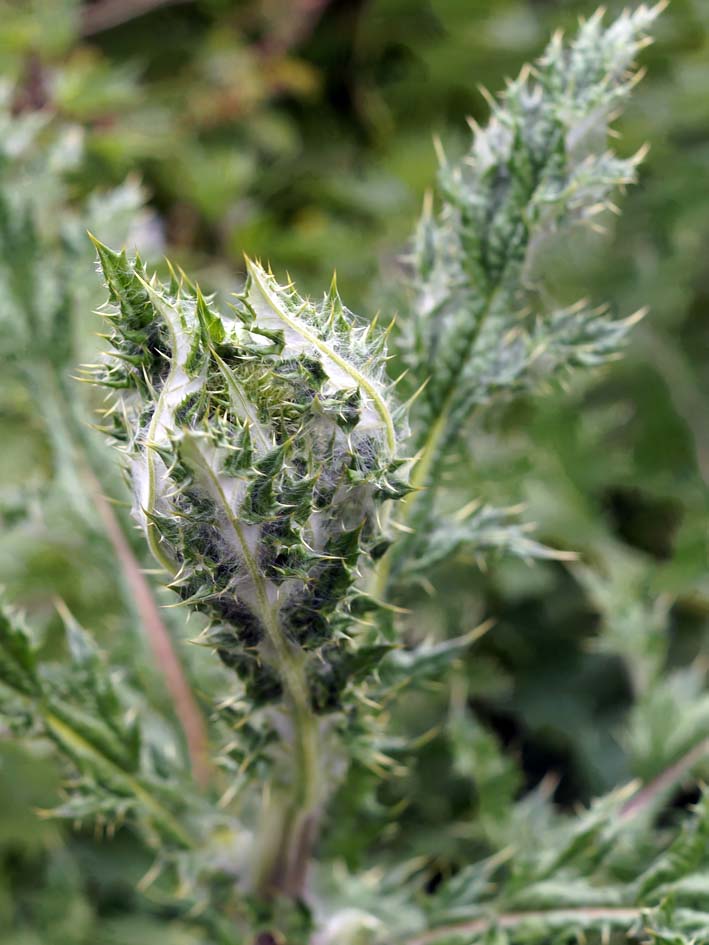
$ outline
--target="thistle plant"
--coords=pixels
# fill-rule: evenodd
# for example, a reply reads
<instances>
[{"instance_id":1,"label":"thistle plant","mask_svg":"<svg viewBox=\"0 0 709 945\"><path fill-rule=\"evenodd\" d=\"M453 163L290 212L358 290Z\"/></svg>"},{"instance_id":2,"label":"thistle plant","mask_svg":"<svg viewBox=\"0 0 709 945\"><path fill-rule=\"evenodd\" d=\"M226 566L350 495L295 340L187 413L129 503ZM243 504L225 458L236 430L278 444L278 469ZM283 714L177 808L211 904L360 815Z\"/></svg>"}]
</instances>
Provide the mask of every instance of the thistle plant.
<instances>
[{"instance_id":1,"label":"thistle plant","mask_svg":"<svg viewBox=\"0 0 709 945\"><path fill-rule=\"evenodd\" d=\"M136 516L154 556L167 573L184 604L205 613L211 622L201 636L239 676L254 707L280 701L287 707L280 724L293 749L296 811L288 813L273 850L279 861L260 868L258 882L299 889L303 876L304 837L312 831L320 799L317 716L342 708L341 696L356 665L347 644L354 608L363 606L363 595L355 589L355 578L364 560L380 553L383 537L378 519L381 503L406 491L397 477L397 425L402 424L384 375L384 334L356 322L333 287L318 304L300 297L292 286L280 286L269 272L250 260L245 288L225 315L182 275L167 286L146 277L143 265L96 243L109 291L110 354L94 373L95 382L119 393L106 409L109 433L125 450Z\"/></svg>"},{"instance_id":2,"label":"thistle plant","mask_svg":"<svg viewBox=\"0 0 709 945\"><path fill-rule=\"evenodd\" d=\"M527 557L547 556L549 550L529 541L505 512L470 505L471 515L452 524L432 512L443 466L472 415L509 396L548 385L574 368L598 366L619 356L629 330L643 312L615 319L607 308L582 300L571 306L557 306L543 277L545 247L579 224L597 228L599 215L616 209L614 193L634 181L644 150L624 159L605 147L611 123L643 73L634 70L634 58L648 41L647 31L664 4L627 11L606 28L600 9L567 44L557 32L538 62L524 68L497 101L488 95L492 118L484 129L471 122L472 144L461 162L449 162L441 148L437 206L427 197L408 261L410 317L405 324L405 352L414 375L426 384L419 406L415 442L419 455L412 477L413 492L400 523L414 529L410 541L401 541L379 570L376 593L385 594L391 570L415 571L417 532L430 548L432 530L439 560L457 549L467 532L469 546L487 547L485 521L496 520L493 545Z\"/></svg>"},{"instance_id":3,"label":"thistle plant","mask_svg":"<svg viewBox=\"0 0 709 945\"><path fill-rule=\"evenodd\" d=\"M636 8L606 27L599 12L568 43L556 35L539 61L510 83L461 162L442 155L437 197L428 197L408 258L400 333L392 334L348 311L334 284L322 298L310 299L249 258L243 287L229 302L208 294L170 265L164 282L136 256L93 239L109 298L104 308L106 351L85 376L105 394L100 426L121 452L135 521L177 604L201 622L196 641L217 653L229 691L213 695L217 770L203 792L195 789L173 743L154 736L165 727L108 665L64 607L70 671L44 663L30 633L9 609L0 620L2 712L15 732L48 736L64 754L70 773L67 800L55 814L115 826L126 820L156 852L156 870L177 877L170 908L220 943L309 943L321 945L421 945L454 942L534 943L613 940L621 935L683 945L708 941L707 800L703 794L680 836L650 829L660 799L700 758L696 737L705 708L692 714L690 753L656 782L614 791L577 817L555 811L547 782L520 798L513 763L474 719L456 659L491 627L487 622L459 638L402 646L400 619L412 581L436 591L430 576L464 550L480 558L504 551L524 557L570 558L532 538L513 512L468 495L455 515L441 486L446 460L465 444L473 416L504 399L549 388L573 368L596 367L617 357L638 314L619 318L589 302L557 306L542 274L554 240L614 207L614 192L633 181L642 153L623 158L605 149L609 126L639 78L633 65L662 6ZM398 694L431 683L446 691L451 710L444 726L460 777L474 777L483 813L466 849L471 861L446 874L433 872L437 850L399 864L387 849L387 828L380 833L380 867L354 876L328 859L326 807L355 764L378 779L365 804L377 808L376 790L389 772L404 773L413 748L385 728ZM668 613L663 602L651 601L613 621L609 602L615 589L580 564L576 569L606 622L603 641L634 661L648 619L659 639ZM387 370L389 336L408 365L411 397L402 404ZM644 698L665 654L659 642L652 659L634 681ZM658 724L648 700L630 736L642 740Z\"/></svg>"}]
</instances>

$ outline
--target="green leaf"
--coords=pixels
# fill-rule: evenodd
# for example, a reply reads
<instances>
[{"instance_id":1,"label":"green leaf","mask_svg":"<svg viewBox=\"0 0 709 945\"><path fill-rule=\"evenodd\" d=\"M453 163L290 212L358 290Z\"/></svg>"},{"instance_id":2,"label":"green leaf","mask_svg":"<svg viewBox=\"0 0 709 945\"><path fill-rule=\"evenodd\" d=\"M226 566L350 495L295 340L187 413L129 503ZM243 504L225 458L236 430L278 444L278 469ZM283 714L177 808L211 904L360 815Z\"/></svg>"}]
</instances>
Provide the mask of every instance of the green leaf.
<instances>
[{"instance_id":1,"label":"green leaf","mask_svg":"<svg viewBox=\"0 0 709 945\"><path fill-rule=\"evenodd\" d=\"M42 689L37 673L36 655L28 633L17 617L11 614L4 605L0 610L0 683L21 695L33 698L40 696Z\"/></svg>"}]
</instances>

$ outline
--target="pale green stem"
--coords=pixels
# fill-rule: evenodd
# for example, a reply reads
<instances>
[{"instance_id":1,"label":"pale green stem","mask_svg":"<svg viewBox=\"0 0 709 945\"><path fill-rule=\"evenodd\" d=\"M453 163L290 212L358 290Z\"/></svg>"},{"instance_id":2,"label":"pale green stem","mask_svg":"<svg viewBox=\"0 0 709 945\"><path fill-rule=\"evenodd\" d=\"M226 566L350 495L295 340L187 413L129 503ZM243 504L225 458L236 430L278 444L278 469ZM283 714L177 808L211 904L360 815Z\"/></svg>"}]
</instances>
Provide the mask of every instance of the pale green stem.
<instances>
[{"instance_id":1,"label":"pale green stem","mask_svg":"<svg viewBox=\"0 0 709 945\"><path fill-rule=\"evenodd\" d=\"M401 512L395 524L406 529L423 491L429 486L432 471L436 463L441 445L447 430L451 397L441 411L438 418L430 429L423 447L418 456L411 475L410 484L412 491L403 498L400 506ZM390 549L381 559L376 569L372 589L372 595L375 600L384 601L394 560L393 554Z\"/></svg>"},{"instance_id":2,"label":"pale green stem","mask_svg":"<svg viewBox=\"0 0 709 945\"><path fill-rule=\"evenodd\" d=\"M424 444L417 456L410 480L412 491L402 501L400 506L401 512L393 527L406 531L423 495L432 503L433 492L439 476L441 462L445 456L445 445L450 432L449 428L450 418L455 405L456 386L454 382L438 414L437 418L428 431ZM380 560L375 571L371 593L375 600L384 602L396 554L396 543ZM499 290L499 284L490 294L467 349L469 353L474 347L484 323L495 305ZM461 362L461 371L465 362L464 358Z\"/></svg>"},{"instance_id":3,"label":"pale green stem","mask_svg":"<svg viewBox=\"0 0 709 945\"><path fill-rule=\"evenodd\" d=\"M317 719L312 709L305 675L303 653L297 651L285 637L273 608L268 608L268 618L264 621L269 642L275 655L274 663L280 675L292 714L293 744L293 781L283 792L274 788L274 795L265 794L262 816L262 832L254 875L254 884L257 891L266 896L280 892L298 899L302 893L318 815L320 762Z\"/></svg>"}]
</instances>

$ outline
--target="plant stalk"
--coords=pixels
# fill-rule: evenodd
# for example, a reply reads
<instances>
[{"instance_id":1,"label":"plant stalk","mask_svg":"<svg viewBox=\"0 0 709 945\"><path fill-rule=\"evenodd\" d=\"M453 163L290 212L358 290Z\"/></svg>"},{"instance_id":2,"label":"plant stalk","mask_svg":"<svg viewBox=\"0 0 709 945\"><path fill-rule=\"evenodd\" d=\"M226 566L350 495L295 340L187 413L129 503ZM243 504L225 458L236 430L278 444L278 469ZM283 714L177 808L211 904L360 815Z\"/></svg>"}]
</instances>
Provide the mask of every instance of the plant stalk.
<instances>
[{"instance_id":1,"label":"plant stalk","mask_svg":"<svg viewBox=\"0 0 709 945\"><path fill-rule=\"evenodd\" d=\"M592 907L573 907L562 909L538 910L507 913L489 918L481 917L432 929L406 941L406 945L434 945L465 936L470 938L477 937L494 928L513 930L530 921L537 921L547 923L554 920L580 923L585 919L596 922L605 920L611 928L628 930L642 915L642 909L635 907L612 907L594 906Z\"/></svg>"},{"instance_id":2,"label":"plant stalk","mask_svg":"<svg viewBox=\"0 0 709 945\"><path fill-rule=\"evenodd\" d=\"M407 528L422 493L429 485L441 444L446 434L452 398L449 396L447 403L430 429L423 447L417 457L412 473L410 484L412 490L400 502L401 513L396 521L396 526ZM381 558L376 569L372 589L372 595L376 601L384 601L394 561L393 547Z\"/></svg>"},{"instance_id":3,"label":"plant stalk","mask_svg":"<svg viewBox=\"0 0 709 945\"><path fill-rule=\"evenodd\" d=\"M64 386L53 365L42 364L28 373L32 391L41 391L41 403L55 459L57 474L76 511L94 528L97 513L104 526L105 534L121 567L131 607L135 608L153 655L155 665L161 673L183 733L193 775L198 785L205 787L211 777L208 743L205 720L195 700L167 628L160 614L150 586L115 514L103 491L84 444L82 422L74 415L64 390Z\"/></svg>"},{"instance_id":4,"label":"plant stalk","mask_svg":"<svg viewBox=\"0 0 709 945\"><path fill-rule=\"evenodd\" d=\"M254 888L266 899L278 893L299 900L304 893L308 866L317 831L320 803L319 781L320 765L317 718L311 707L302 655L283 635L275 612L271 608L269 620L265 621L268 638L283 685L290 714L292 737L290 756L291 764L290 776L277 786L271 785L264 792L258 844L258 857L254 873Z\"/></svg>"},{"instance_id":5,"label":"plant stalk","mask_svg":"<svg viewBox=\"0 0 709 945\"><path fill-rule=\"evenodd\" d=\"M709 754L709 737L703 739L692 747L674 763L667 767L630 797L621 810L621 818L626 819L636 816L652 808L665 795L670 791L701 761Z\"/></svg>"},{"instance_id":6,"label":"plant stalk","mask_svg":"<svg viewBox=\"0 0 709 945\"><path fill-rule=\"evenodd\" d=\"M410 482L412 490L401 502L401 514L394 524L404 531L409 529L413 514L419 503L422 495L428 495L428 501L432 501L432 489L437 482L447 439L451 435L450 422L455 405L456 385L452 384L435 421L429 429L422 448L416 458ZM374 599L381 602L386 601L388 585L397 552L401 552L401 547L392 546L380 560L376 569L371 592ZM484 324L494 307L502 279L497 286L491 291L474 332L467 347L467 352L472 351ZM466 362L463 358L461 365Z\"/></svg>"},{"instance_id":7,"label":"plant stalk","mask_svg":"<svg viewBox=\"0 0 709 945\"><path fill-rule=\"evenodd\" d=\"M290 713L291 739L282 738L293 765L281 790L276 791L269 784L264 794L261 828L253 877L254 888L264 899L279 893L297 899L302 895L315 832L319 802L319 763L317 718L312 709L305 669L305 653L288 639L280 623L277 604L244 532L244 527L228 500L218 476L197 449L192 458L204 477L210 493L220 506L238 544L255 590L257 611L264 628L267 647L263 654L280 676L286 704ZM275 806L271 801L272 793L276 801Z\"/></svg>"},{"instance_id":8,"label":"plant stalk","mask_svg":"<svg viewBox=\"0 0 709 945\"><path fill-rule=\"evenodd\" d=\"M101 0L82 11L80 27L80 33L82 37L89 37L115 28L158 9L191 2L191 0Z\"/></svg>"}]
</instances>

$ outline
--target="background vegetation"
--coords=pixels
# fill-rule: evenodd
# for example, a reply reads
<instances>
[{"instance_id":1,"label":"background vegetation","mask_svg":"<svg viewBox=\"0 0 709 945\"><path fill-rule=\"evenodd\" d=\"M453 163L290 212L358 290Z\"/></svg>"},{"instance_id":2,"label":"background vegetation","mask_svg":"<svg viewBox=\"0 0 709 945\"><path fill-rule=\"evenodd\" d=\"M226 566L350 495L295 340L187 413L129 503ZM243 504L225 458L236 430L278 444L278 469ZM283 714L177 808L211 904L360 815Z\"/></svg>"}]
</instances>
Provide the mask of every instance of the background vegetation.
<instances>
[{"instance_id":1,"label":"background vegetation","mask_svg":"<svg viewBox=\"0 0 709 945\"><path fill-rule=\"evenodd\" d=\"M467 144L466 114L484 120L487 108L477 84L495 89L543 46L549 31L594 11L588 0L260 0L143 1L7 0L0 2L0 67L2 94L0 184L0 327L0 575L7 597L28 611L49 653L62 635L58 599L93 632L134 684L169 712L172 700L137 611L131 548L120 557L106 537L104 493L125 499L100 439L86 428L90 399L69 377L78 362L93 357L91 307L103 298L83 229L87 221L107 243L127 239L157 263L164 251L217 292L238 287L244 251L292 273L302 288L320 292L335 267L343 299L363 315L397 307L393 276L435 168L434 133L454 156ZM357 834L339 828L349 817L333 818L323 838L327 853L360 870L386 839L387 857L426 857L433 889L471 850L500 849L512 830L512 799L548 794L563 811L636 778L649 785L662 830L697 798L696 777L709 777L709 579L707 541L709 487L708 354L709 122L709 6L702 0L674 0L645 59L649 71L621 125L623 154L653 144L640 178L609 238L594 234L558 247L552 279L561 296L612 299L620 315L651 304L621 363L573 383L563 396L518 400L476 426L447 472L451 507L471 491L498 504L523 503L541 541L580 552L579 562L459 561L412 592L419 619L406 628L412 639L457 637L491 616L496 624L473 645L450 681L401 698L392 709L392 744L406 766L382 782L356 764L332 808L357 818ZM0 738L0 944L5 945L148 942L182 945L200 940L158 898L148 906L133 890L152 859L126 830L106 844L89 832L38 819L35 810L56 805L61 787L52 756ZM208 655L189 645L182 611L165 610L182 661L205 713L228 684ZM12 305L17 296L8 260L23 245L27 284L38 285L39 259L54 266L28 324ZM29 230L11 230L5 208L26 199L42 221L42 245ZM397 829L380 834L390 809L400 810ZM61 310L50 324L46 306L61 296Z\"/></svg>"}]
</instances>

